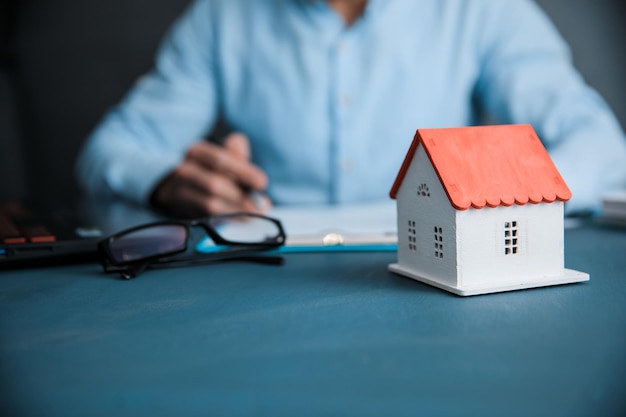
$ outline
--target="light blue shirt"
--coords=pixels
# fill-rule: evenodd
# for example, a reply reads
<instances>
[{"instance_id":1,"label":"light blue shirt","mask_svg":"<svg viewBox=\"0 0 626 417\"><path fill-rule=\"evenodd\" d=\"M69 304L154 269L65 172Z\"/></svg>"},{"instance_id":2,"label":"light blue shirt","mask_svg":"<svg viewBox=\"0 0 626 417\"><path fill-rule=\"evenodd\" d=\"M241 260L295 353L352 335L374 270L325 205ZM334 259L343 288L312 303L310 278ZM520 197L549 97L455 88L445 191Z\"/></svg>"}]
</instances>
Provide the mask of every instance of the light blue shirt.
<instances>
[{"instance_id":1,"label":"light blue shirt","mask_svg":"<svg viewBox=\"0 0 626 417\"><path fill-rule=\"evenodd\" d=\"M617 120L597 93L588 87L572 66L569 49L543 12L529 0L370 0L363 16L350 27L323 1L299 0L201 0L194 2L166 36L153 71L141 78L118 106L111 110L86 143L76 169L83 187L93 194L113 194L146 204L153 187L180 163L188 147L208 134L220 114L233 129L245 133L251 140L253 161L269 174L268 194L276 204L339 203L386 199L417 128L467 126L481 122L481 110L500 123L532 123L573 193L566 210L597 209L603 192L626 184L626 141Z\"/></svg>"}]
</instances>

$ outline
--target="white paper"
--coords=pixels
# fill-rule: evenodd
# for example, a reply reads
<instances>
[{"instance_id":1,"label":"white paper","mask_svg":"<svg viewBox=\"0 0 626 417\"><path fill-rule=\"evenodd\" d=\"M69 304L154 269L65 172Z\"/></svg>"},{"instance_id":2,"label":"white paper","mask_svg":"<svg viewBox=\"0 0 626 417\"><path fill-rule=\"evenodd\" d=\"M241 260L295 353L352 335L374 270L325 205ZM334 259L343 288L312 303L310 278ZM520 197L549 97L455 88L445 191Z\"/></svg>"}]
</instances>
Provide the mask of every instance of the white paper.
<instances>
[{"instance_id":1,"label":"white paper","mask_svg":"<svg viewBox=\"0 0 626 417\"><path fill-rule=\"evenodd\" d=\"M387 202L315 206L287 206L274 208L268 215L280 220L287 234L287 246L310 245L321 245L325 246L359 244L391 244L397 242L396 207L396 202L391 200Z\"/></svg>"}]
</instances>

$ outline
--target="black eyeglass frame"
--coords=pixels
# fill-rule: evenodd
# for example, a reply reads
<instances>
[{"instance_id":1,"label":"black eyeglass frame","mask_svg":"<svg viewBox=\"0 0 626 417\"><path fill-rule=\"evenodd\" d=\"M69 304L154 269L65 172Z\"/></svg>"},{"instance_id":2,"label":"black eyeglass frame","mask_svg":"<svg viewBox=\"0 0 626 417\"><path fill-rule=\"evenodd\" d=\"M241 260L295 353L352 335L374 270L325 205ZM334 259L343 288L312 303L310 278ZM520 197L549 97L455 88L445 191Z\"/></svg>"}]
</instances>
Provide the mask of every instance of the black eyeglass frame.
<instances>
[{"instance_id":1,"label":"black eyeglass frame","mask_svg":"<svg viewBox=\"0 0 626 417\"><path fill-rule=\"evenodd\" d=\"M219 215L187 220L181 219L165 220L139 225L119 232L107 237L98 243L98 250L101 255L101 262L105 272L120 272L124 278L132 278L148 266L180 266L220 260L235 259L258 252L274 249L284 245L286 236L282 223L277 219L259 214L242 212ZM116 261L110 246L117 239L134 232L159 226L183 226L185 230L184 246L179 249L157 254L143 258L126 261ZM277 227L278 233L276 237L271 240L260 242L248 242L234 241L223 238L209 222L233 219L238 217L246 217L259 218L271 222ZM224 245L229 247L219 252L199 254L181 258L176 256L186 252L189 247L192 227L201 227L217 245ZM124 276L124 272L129 272L131 276Z\"/></svg>"}]
</instances>

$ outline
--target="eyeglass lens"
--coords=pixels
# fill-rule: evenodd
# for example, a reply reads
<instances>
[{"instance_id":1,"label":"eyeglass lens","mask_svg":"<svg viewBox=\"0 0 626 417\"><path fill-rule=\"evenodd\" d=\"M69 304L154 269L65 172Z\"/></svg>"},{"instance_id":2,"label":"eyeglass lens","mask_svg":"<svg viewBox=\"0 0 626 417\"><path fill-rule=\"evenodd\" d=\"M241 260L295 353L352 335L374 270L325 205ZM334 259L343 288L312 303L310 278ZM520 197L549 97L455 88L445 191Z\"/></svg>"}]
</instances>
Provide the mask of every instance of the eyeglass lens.
<instances>
[{"instance_id":1,"label":"eyeglass lens","mask_svg":"<svg viewBox=\"0 0 626 417\"><path fill-rule=\"evenodd\" d=\"M261 244L269 242L274 242L280 234L279 226L271 220L261 217L250 216L245 214L239 215L229 216L226 221L224 218L213 218L209 219L209 223L220 236L228 241L247 244Z\"/></svg>"},{"instance_id":2,"label":"eyeglass lens","mask_svg":"<svg viewBox=\"0 0 626 417\"><path fill-rule=\"evenodd\" d=\"M183 225L157 225L133 231L118 237L110 243L110 249L112 253L113 260L117 262L126 262L143 259L155 256L168 254L184 249L187 241L187 228Z\"/></svg>"}]
</instances>

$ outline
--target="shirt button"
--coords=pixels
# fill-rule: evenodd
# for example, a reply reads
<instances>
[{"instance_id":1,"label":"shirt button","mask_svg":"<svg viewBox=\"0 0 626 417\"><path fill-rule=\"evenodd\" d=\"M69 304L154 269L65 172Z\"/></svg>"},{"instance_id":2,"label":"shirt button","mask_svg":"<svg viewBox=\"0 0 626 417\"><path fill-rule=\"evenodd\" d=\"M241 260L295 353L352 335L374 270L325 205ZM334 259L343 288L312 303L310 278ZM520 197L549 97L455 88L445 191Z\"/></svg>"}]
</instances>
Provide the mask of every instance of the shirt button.
<instances>
[{"instance_id":1,"label":"shirt button","mask_svg":"<svg viewBox=\"0 0 626 417\"><path fill-rule=\"evenodd\" d=\"M339 100L342 106L349 106L352 102L352 97L348 94L342 94Z\"/></svg>"},{"instance_id":2,"label":"shirt button","mask_svg":"<svg viewBox=\"0 0 626 417\"><path fill-rule=\"evenodd\" d=\"M345 42L341 42L337 45L337 49L338 53L343 54L349 52L349 47Z\"/></svg>"},{"instance_id":3,"label":"shirt button","mask_svg":"<svg viewBox=\"0 0 626 417\"><path fill-rule=\"evenodd\" d=\"M352 161L348 159L345 159L340 162L340 170L343 172L347 172L345 173L352 171L354 166Z\"/></svg>"}]
</instances>

